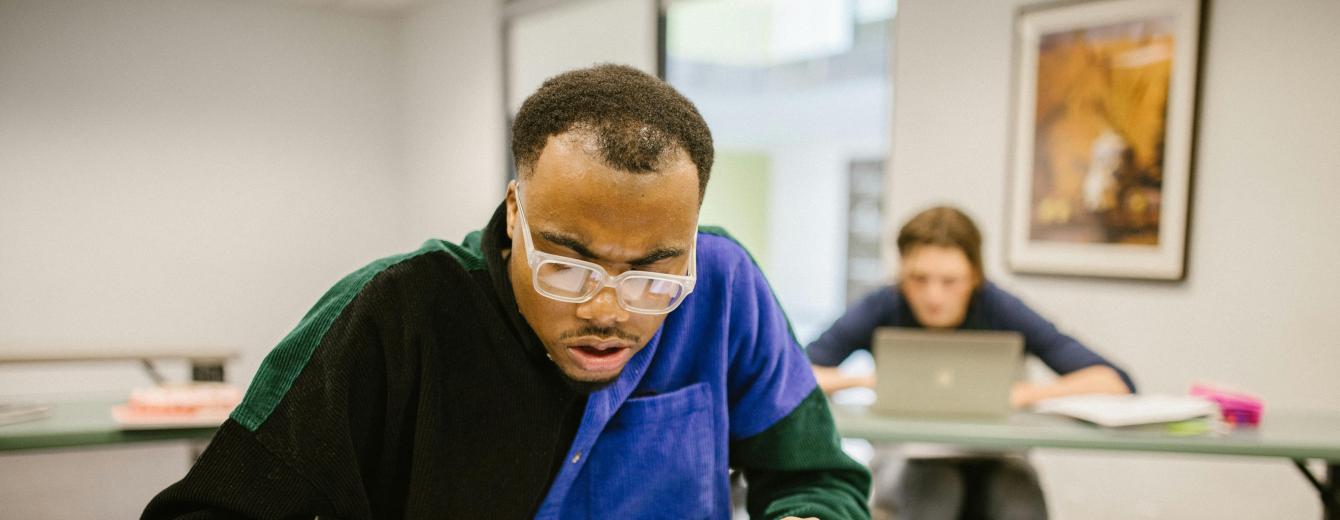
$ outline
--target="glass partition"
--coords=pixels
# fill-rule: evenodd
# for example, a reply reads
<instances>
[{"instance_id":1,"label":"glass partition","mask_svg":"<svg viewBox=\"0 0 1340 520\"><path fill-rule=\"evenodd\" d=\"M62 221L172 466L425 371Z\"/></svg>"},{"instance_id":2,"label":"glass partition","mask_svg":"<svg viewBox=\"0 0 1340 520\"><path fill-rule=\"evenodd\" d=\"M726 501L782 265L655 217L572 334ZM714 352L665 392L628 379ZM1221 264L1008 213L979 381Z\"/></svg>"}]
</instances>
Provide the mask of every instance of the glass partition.
<instances>
[{"instance_id":1,"label":"glass partition","mask_svg":"<svg viewBox=\"0 0 1340 520\"><path fill-rule=\"evenodd\" d=\"M718 156L700 221L725 227L750 250L772 283L803 345L818 335L842 312L848 302L887 281L880 259L884 167L890 147L891 93L889 70L893 0L829 1L797 0L685 0L668 2L664 12L662 65L665 78L695 102L712 129Z\"/></svg>"}]
</instances>

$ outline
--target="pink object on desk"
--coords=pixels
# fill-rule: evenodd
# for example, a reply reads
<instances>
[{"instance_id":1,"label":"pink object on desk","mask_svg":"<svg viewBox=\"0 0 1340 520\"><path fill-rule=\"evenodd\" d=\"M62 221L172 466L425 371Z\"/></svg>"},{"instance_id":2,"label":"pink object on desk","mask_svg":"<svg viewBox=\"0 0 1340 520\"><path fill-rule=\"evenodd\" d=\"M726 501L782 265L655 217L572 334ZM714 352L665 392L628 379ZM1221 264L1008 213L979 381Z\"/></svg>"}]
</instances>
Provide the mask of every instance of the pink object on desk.
<instances>
[{"instance_id":1,"label":"pink object on desk","mask_svg":"<svg viewBox=\"0 0 1340 520\"><path fill-rule=\"evenodd\" d=\"M127 403L113 407L112 412L114 420L124 429L150 429L216 427L224 422L244 396L240 388L224 383L193 383L184 385L163 385L134 389Z\"/></svg>"},{"instance_id":2,"label":"pink object on desk","mask_svg":"<svg viewBox=\"0 0 1340 520\"><path fill-rule=\"evenodd\" d=\"M1240 392L1227 390L1207 383L1195 383L1190 390L1190 395L1204 398L1215 402L1220 407L1222 418L1225 422L1231 425L1247 425L1254 426L1260 423L1263 406L1262 400L1258 397Z\"/></svg>"}]
</instances>

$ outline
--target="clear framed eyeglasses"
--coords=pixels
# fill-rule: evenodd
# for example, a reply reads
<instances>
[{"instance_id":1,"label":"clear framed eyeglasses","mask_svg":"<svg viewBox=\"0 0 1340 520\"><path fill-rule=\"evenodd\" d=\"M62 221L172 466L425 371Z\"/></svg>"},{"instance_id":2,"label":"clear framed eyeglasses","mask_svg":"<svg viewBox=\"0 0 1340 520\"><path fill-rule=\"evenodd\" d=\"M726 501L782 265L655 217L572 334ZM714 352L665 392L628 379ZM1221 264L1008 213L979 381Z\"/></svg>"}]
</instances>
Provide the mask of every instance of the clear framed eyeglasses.
<instances>
[{"instance_id":1,"label":"clear framed eyeglasses","mask_svg":"<svg viewBox=\"0 0 1340 520\"><path fill-rule=\"evenodd\" d=\"M530 229L526 221L520 184L516 184L517 213L529 266L532 271L532 282L537 292L549 298L563 302L582 303L590 300L606 287L614 287L620 307L631 312L656 315L669 313L679 306L692 291L696 282L696 244L691 245L688 272L683 276L635 270L630 270L612 278L603 267L594 263L535 250Z\"/></svg>"}]
</instances>

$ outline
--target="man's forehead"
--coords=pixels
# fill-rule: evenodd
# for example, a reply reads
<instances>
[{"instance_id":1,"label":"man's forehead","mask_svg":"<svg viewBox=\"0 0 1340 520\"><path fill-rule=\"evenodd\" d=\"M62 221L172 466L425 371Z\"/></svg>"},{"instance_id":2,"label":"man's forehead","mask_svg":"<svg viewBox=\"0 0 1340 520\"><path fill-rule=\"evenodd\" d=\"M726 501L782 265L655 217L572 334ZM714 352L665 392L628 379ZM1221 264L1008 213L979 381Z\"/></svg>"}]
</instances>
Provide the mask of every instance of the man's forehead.
<instances>
[{"instance_id":1,"label":"man's forehead","mask_svg":"<svg viewBox=\"0 0 1340 520\"><path fill-rule=\"evenodd\" d=\"M699 209L694 180L676 172L633 174L598 168L577 168L569 171L543 172L524 181L524 201L527 210L546 217L558 218L584 216L594 220L626 221L630 220L696 222Z\"/></svg>"},{"instance_id":2,"label":"man's forehead","mask_svg":"<svg viewBox=\"0 0 1340 520\"><path fill-rule=\"evenodd\" d=\"M689 219L696 219L699 194L696 168L686 155L657 171L639 172L622 171L611 167L598 158L590 155L580 146L559 143L547 148L533 170L524 175L528 200L535 206L560 205L573 199L586 206L612 200L617 201L620 209L635 211L644 207L670 215L683 212Z\"/></svg>"},{"instance_id":3,"label":"man's forehead","mask_svg":"<svg viewBox=\"0 0 1340 520\"><path fill-rule=\"evenodd\" d=\"M629 262L653 255L677 256L689 250L696 238L696 207L679 207L660 201L638 201L635 195L622 200L613 198L600 199L566 198L561 190L540 191L537 197L528 192L523 194L527 219L536 238L548 243L571 250L583 256L618 262ZM532 217L532 206L540 207Z\"/></svg>"}]
</instances>

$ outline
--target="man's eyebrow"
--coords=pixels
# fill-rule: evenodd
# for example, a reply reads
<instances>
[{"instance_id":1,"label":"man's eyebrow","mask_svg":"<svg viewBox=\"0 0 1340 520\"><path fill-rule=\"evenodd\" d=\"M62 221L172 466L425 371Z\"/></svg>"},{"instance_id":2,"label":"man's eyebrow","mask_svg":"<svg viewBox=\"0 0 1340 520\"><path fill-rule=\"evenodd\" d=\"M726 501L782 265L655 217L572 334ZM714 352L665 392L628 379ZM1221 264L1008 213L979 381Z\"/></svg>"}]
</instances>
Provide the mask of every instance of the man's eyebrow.
<instances>
[{"instance_id":1,"label":"man's eyebrow","mask_svg":"<svg viewBox=\"0 0 1340 520\"><path fill-rule=\"evenodd\" d=\"M683 248L667 247L657 248L640 258L630 261L629 265L633 267L640 267L652 264L658 261L683 255L685 252Z\"/></svg>"},{"instance_id":2,"label":"man's eyebrow","mask_svg":"<svg viewBox=\"0 0 1340 520\"><path fill-rule=\"evenodd\" d=\"M538 234L547 241L569 249L587 259L603 259L587 247L584 242L570 235L546 231L539 231ZM652 264L664 259L677 257L685 254L685 249L674 247L660 247L653 250L643 256L627 262L631 267L640 267Z\"/></svg>"},{"instance_id":3,"label":"man's eyebrow","mask_svg":"<svg viewBox=\"0 0 1340 520\"><path fill-rule=\"evenodd\" d=\"M588 259L593 259L600 258L596 254L587 247L583 242L572 236L563 234L546 231L539 231L539 235L550 242L560 246L565 247Z\"/></svg>"}]
</instances>

